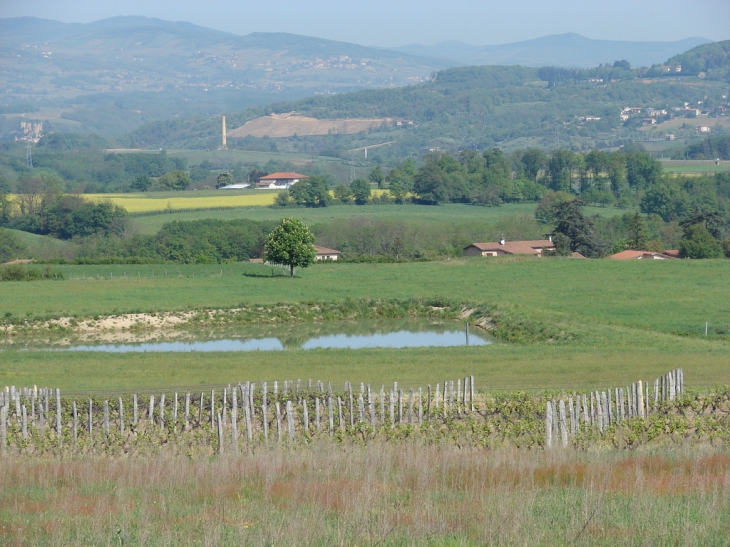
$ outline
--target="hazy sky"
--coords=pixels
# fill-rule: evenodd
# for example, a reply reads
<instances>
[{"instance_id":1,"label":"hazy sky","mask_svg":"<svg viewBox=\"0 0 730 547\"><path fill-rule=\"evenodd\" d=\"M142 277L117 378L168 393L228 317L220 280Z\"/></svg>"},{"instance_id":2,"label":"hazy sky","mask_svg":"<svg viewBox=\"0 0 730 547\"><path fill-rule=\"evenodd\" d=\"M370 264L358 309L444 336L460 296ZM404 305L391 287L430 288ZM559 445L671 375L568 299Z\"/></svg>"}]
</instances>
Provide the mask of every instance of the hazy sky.
<instances>
[{"instance_id":1,"label":"hazy sky","mask_svg":"<svg viewBox=\"0 0 730 547\"><path fill-rule=\"evenodd\" d=\"M500 44L566 32L575 32L591 38L640 41L647 40L671 41L693 36L700 36L714 40L730 39L730 0L371 0L129 0L0 0L0 17L32 16L69 22L88 22L120 15L140 15L193 23L242 35L255 31L272 32L281 31L369 45L394 46L412 43L432 44L444 40L459 40L477 45Z\"/></svg>"}]
</instances>

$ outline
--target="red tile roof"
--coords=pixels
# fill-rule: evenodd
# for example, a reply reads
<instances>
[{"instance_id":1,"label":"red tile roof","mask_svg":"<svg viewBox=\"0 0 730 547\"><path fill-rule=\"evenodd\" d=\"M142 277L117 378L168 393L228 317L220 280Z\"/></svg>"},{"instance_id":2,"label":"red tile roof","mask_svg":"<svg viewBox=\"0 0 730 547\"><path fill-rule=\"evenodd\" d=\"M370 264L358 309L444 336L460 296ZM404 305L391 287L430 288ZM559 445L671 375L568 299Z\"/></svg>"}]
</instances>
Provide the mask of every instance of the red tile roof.
<instances>
[{"instance_id":1,"label":"red tile roof","mask_svg":"<svg viewBox=\"0 0 730 547\"><path fill-rule=\"evenodd\" d=\"M626 250L612 255L608 258L621 260L624 259L631 259L652 258L656 257L663 258L675 258L671 256L666 254L655 252L644 251L634 250Z\"/></svg>"},{"instance_id":2,"label":"red tile roof","mask_svg":"<svg viewBox=\"0 0 730 547\"><path fill-rule=\"evenodd\" d=\"M324 247L316 245L313 245L317 254L317 255L321 255L328 254L326 255L335 254L341 254L341 252L337 250L331 249Z\"/></svg>"},{"instance_id":3,"label":"red tile roof","mask_svg":"<svg viewBox=\"0 0 730 547\"><path fill-rule=\"evenodd\" d=\"M309 178L305 175L299 174L295 172L277 172L259 178L259 181L273 180L284 179L296 179Z\"/></svg>"},{"instance_id":4,"label":"red tile roof","mask_svg":"<svg viewBox=\"0 0 730 547\"><path fill-rule=\"evenodd\" d=\"M540 254L543 249L554 249L554 243L549 240L528 240L526 241L507 241L503 244L496 242L474 243L468 247L475 247L481 251L501 251L510 254L531 254L535 255Z\"/></svg>"}]
</instances>

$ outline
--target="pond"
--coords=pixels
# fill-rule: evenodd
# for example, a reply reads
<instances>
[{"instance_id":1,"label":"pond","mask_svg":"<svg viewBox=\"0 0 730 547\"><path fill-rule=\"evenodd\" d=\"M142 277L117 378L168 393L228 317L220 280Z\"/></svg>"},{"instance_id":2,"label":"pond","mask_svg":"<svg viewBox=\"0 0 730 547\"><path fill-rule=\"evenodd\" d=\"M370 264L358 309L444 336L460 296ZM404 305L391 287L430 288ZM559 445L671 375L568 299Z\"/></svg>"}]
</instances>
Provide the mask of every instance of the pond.
<instances>
[{"instance_id":1,"label":"pond","mask_svg":"<svg viewBox=\"0 0 730 547\"><path fill-rule=\"evenodd\" d=\"M373 321L332 322L300 324L286 324L189 330L98 333L81 336L38 339L14 339L1 345L6 349L107 352L116 353L143 352L217 352L280 351L298 349L344 349L475 346L491 345L492 340L484 333L466 329L464 324L454 321L414 320L379 320Z\"/></svg>"}]
</instances>

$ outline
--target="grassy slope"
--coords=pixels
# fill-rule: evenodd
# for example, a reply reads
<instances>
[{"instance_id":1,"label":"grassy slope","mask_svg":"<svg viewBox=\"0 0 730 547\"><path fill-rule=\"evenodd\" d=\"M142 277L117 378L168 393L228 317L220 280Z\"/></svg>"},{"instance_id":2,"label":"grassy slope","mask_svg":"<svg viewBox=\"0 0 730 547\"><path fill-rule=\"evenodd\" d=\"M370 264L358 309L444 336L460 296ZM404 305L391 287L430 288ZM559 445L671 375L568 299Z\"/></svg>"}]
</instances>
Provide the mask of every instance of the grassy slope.
<instances>
[{"instance_id":1,"label":"grassy slope","mask_svg":"<svg viewBox=\"0 0 730 547\"><path fill-rule=\"evenodd\" d=\"M303 271L297 279L264 277L272 270L251 265L211 266L124 266L64 267L66 282L0 283L0 315L10 310L14 315L75 313L88 314L144 310L184 309L188 307L233 307L240 302L265 303L371 297L381 298L441 295L456 299L504 302L522 305L521 313L545 321L561 322L578 334L573 341L559 344L497 345L491 347L408 350L322 350L241 354L190 354L104 355L45 352L6 352L0 372L0 384L53 385L68 389L96 389L225 383L243 380L310 378L337 381L346 379L379 383L397 380L405 384L423 385L466 374L474 374L482 387L505 389L592 387L618 385L642 378L648 381L667 369L684 366L690 387L730 382L730 344L720 340L675 336L674 331L699 334L707 320L713 328L727 331L730 294L726 281L730 268L728 261L621 262L617 261L552 260L490 261L476 259L434 263L376 265L322 265ZM223 277L210 277L214 270L223 270Z\"/></svg>"},{"instance_id":2,"label":"grassy slope","mask_svg":"<svg viewBox=\"0 0 730 547\"><path fill-rule=\"evenodd\" d=\"M361 207L341 205L313 209L305 208L286 209L262 207L250 207L225 210L185 212L151 216L137 217L133 219L134 226L143 234L152 234L157 232L164 223L176 220L196 220L206 218L214 218L226 220L245 218L253 220L278 220L286 216L298 218L309 224L326 223L335 219L361 215L376 218L395 218L401 220L410 220L450 222L464 222L469 221L496 222L505 216L517 213L521 214L532 215L536 207L534 203L505 204L499 207L487 208L461 204L450 204L436 207L415 205L370 205ZM624 214L626 210L611 208L586 207L585 212L589 215L611 216Z\"/></svg>"},{"instance_id":3,"label":"grassy slope","mask_svg":"<svg viewBox=\"0 0 730 547\"><path fill-rule=\"evenodd\" d=\"M28 249L29 256L41 258L60 256L64 256L72 251L73 245L69 242L61 240L48 236L44 236L16 230L11 230ZM25 255L18 258L28 258Z\"/></svg>"},{"instance_id":4,"label":"grassy slope","mask_svg":"<svg viewBox=\"0 0 730 547\"><path fill-rule=\"evenodd\" d=\"M169 265L60 266L68 280L62 282L0 283L0 313L11 312L15 315L76 314L90 315L117 312L175 310L198 307L230 307L242 302L269 303L352 298L395 298L445 296L453 299L506 302L650 330L669 332L677 330L699 333L707 320L715 328L729 328L730 292L727 282L730 266L729 261L673 261L659 262L553 259L526 259L507 260L468 259L428 263L319 265L299 272L295 280L284 277L270 278L271 268L246 264L240 265L185 266Z\"/></svg>"}]
</instances>

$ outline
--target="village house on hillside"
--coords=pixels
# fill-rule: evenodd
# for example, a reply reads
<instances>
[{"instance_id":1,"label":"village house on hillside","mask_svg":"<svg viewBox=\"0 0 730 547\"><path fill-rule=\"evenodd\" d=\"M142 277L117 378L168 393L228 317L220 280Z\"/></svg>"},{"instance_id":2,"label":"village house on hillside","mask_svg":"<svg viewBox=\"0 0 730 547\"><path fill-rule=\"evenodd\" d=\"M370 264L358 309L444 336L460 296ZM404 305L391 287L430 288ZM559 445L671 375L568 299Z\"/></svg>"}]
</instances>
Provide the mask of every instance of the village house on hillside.
<instances>
[{"instance_id":1,"label":"village house on hillside","mask_svg":"<svg viewBox=\"0 0 730 547\"><path fill-rule=\"evenodd\" d=\"M341 253L340 251L316 245L314 246L316 253L316 260L324 260L337 261Z\"/></svg>"},{"instance_id":2,"label":"village house on hillside","mask_svg":"<svg viewBox=\"0 0 730 547\"><path fill-rule=\"evenodd\" d=\"M673 259L675 257L668 254L655 252L632 250L626 250L609 256L610 259L624 260L631 259L651 259L656 260Z\"/></svg>"},{"instance_id":3,"label":"village house on hillside","mask_svg":"<svg viewBox=\"0 0 730 547\"><path fill-rule=\"evenodd\" d=\"M466 256L497 256L522 254L538 256L543 256L546 251L555 251L555 246L551 239L545 240L515 241L507 241L503 239L498 242L474 243L464 248Z\"/></svg>"},{"instance_id":4,"label":"village house on hillside","mask_svg":"<svg viewBox=\"0 0 730 547\"><path fill-rule=\"evenodd\" d=\"M258 183L256 185L256 189L286 189L303 179L308 178L306 175L299 174L295 172L278 172L264 176L258 179Z\"/></svg>"}]
</instances>

